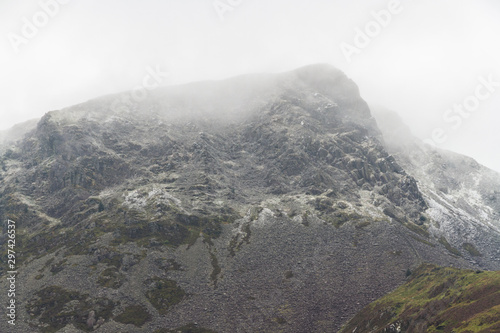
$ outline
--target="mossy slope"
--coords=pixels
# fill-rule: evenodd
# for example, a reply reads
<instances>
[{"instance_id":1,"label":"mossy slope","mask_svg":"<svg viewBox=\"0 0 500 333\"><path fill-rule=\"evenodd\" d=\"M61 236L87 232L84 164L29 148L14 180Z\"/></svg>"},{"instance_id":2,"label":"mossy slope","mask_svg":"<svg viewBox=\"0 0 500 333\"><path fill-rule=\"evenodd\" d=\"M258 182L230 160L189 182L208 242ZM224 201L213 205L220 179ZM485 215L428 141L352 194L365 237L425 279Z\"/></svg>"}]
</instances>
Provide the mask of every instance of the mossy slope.
<instances>
[{"instance_id":1,"label":"mossy slope","mask_svg":"<svg viewBox=\"0 0 500 333\"><path fill-rule=\"evenodd\" d=\"M367 306L348 322L340 332L412 332L416 333L423 332L487 333L492 332L500 332L500 272L489 272L443 268L432 265L422 265L413 274L410 280L395 291Z\"/></svg>"}]
</instances>

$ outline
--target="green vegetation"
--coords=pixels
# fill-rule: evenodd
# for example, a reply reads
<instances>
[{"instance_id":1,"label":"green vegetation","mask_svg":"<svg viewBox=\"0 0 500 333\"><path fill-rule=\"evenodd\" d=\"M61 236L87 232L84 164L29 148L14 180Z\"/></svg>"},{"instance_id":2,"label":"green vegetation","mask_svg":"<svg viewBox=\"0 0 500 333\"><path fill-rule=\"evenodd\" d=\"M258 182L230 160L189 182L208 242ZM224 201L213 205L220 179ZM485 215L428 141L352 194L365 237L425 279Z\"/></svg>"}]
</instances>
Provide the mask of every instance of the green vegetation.
<instances>
[{"instance_id":1,"label":"green vegetation","mask_svg":"<svg viewBox=\"0 0 500 333\"><path fill-rule=\"evenodd\" d=\"M444 236L442 236L441 238L440 236L439 242L443 245L444 245L447 250L451 253L457 256L462 256L462 255L459 250L451 246Z\"/></svg>"},{"instance_id":2,"label":"green vegetation","mask_svg":"<svg viewBox=\"0 0 500 333\"><path fill-rule=\"evenodd\" d=\"M430 237L430 233L423 227L425 226L419 226L415 224L410 222L407 222L403 224L409 229L421 236L428 238Z\"/></svg>"},{"instance_id":3,"label":"green vegetation","mask_svg":"<svg viewBox=\"0 0 500 333\"><path fill-rule=\"evenodd\" d=\"M121 267L123 258L124 256L125 255L113 252L112 253L105 257L100 259L100 263L106 264L109 266L113 266L117 269L119 269Z\"/></svg>"},{"instance_id":4,"label":"green vegetation","mask_svg":"<svg viewBox=\"0 0 500 333\"><path fill-rule=\"evenodd\" d=\"M24 258L24 261L41 257L48 254L53 253L62 248L67 246L67 249L64 256L85 254L88 254L88 249L91 244L96 241L98 235L102 233L98 227L92 230L79 230L77 231L66 228L60 225L45 231L39 232L34 236L26 235L28 234L19 235L18 240L18 251L21 253L20 258Z\"/></svg>"},{"instance_id":5,"label":"green vegetation","mask_svg":"<svg viewBox=\"0 0 500 333\"><path fill-rule=\"evenodd\" d=\"M443 268L432 265L423 265L413 272L409 281L395 291L367 306L345 325L341 331L346 333L355 331L364 332L368 329L374 333L387 332L387 328L392 324L401 324L401 332L453 332L460 333L470 332L491 333L500 331L500 272L487 272L449 268Z\"/></svg>"},{"instance_id":6,"label":"green vegetation","mask_svg":"<svg viewBox=\"0 0 500 333\"><path fill-rule=\"evenodd\" d=\"M154 278L154 279L146 281L146 284L151 285L151 288L146 292L146 296L152 305L157 309L160 314L166 314L169 308L181 302L187 295L184 290L177 285L176 281L165 279L158 278Z\"/></svg>"},{"instance_id":7,"label":"green vegetation","mask_svg":"<svg viewBox=\"0 0 500 333\"><path fill-rule=\"evenodd\" d=\"M302 224L305 226L309 226L309 222L308 217L310 213L311 212L307 211L302 214Z\"/></svg>"},{"instance_id":8,"label":"green vegetation","mask_svg":"<svg viewBox=\"0 0 500 333\"><path fill-rule=\"evenodd\" d=\"M316 198L315 200L310 202L314 207L317 212L319 218L332 225L338 228L349 221L356 221L362 218L362 216L356 213L351 213L343 210L349 207L345 202L339 201L335 206L333 200L329 198ZM307 210L302 216L303 224L307 227L309 224L308 217L311 213Z\"/></svg>"},{"instance_id":9,"label":"green vegetation","mask_svg":"<svg viewBox=\"0 0 500 333\"><path fill-rule=\"evenodd\" d=\"M259 207L261 206L257 207L252 207L250 210L250 221L253 221L258 219L259 215L263 210L263 207Z\"/></svg>"},{"instance_id":10,"label":"green vegetation","mask_svg":"<svg viewBox=\"0 0 500 333\"><path fill-rule=\"evenodd\" d=\"M336 207L332 207L334 203L332 199L328 198L316 198L313 203L316 210L326 214L330 214L336 210Z\"/></svg>"},{"instance_id":11,"label":"green vegetation","mask_svg":"<svg viewBox=\"0 0 500 333\"><path fill-rule=\"evenodd\" d=\"M370 226L370 222L368 221L363 221L365 222L361 222L355 225L355 228L359 230L361 230L368 226L369 224Z\"/></svg>"},{"instance_id":12,"label":"green vegetation","mask_svg":"<svg viewBox=\"0 0 500 333\"><path fill-rule=\"evenodd\" d=\"M151 320L151 315L147 312L143 306L134 305L126 307L122 313L113 319L116 321L125 324L131 324L140 327L146 323L147 321Z\"/></svg>"},{"instance_id":13,"label":"green vegetation","mask_svg":"<svg viewBox=\"0 0 500 333\"><path fill-rule=\"evenodd\" d=\"M210 277L214 285L214 288L217 288L218 275L220 274L221 270L220 265L219 267L217 256L211 251L210 250L211 264L213 269L211 274Z\"/></svg>"},{"instance_id":14,"label":"green vegetation","mask_svg":"<svg viewBox=\"0 0 500 333\"><path fill-rule=\"evenodd\" d=\"M115 245L124 244L128 242L136 242L140 245L145 246L153 245L149 242L152 240L156 240L158 245L167 245L175 247L186 244L191 235L190 229L180 224L171 223L165 220L163 221L153 222L143 221L137 222L130 226L121 226L118 228L119 234L110 244Z\"/></svg>"},{"instance_id":15,"label":"green vegetation","mask_svg":"<svg viewBox=\"0 0 500 333\"><path fill-rule=\"evenodd\" d=\"M76 291L69 291L57 286L51 286L36 292L34 297L29 300L26 309L32 318L36 317L40 323L38 327L43 333L52 333L57 331L71 323L76 327L85 331L89 331L86 321L90 312L95 310L96 316L101 317L107 320L112 317L112 312L116 305L113 301L103 298L92 299L86 294L82 294Z\"/></svg>"},{"instance_id":16,"label":"green vegetation","mask_svg":"<svg viewBox=\"0 0 500 333\"><path fill-rule=\"evenodd\" d=\"M362 216L358 214L354 213L338 212L336 212L330 215L324 215L320 217L326 222L333 225L335 228L339 228L344 224L349 221L356 221L362 218Z\"/></svg>"},{"instance_id":17,"label":"green vegetation","mask_svg":"<svg viewBox=\"0 0 500 333\"><path fill-rule=\"evenodd\" d=\"M166 271L181 271L183 270L181 264L180 264L174 259L167 259L159 258L154 261L157 266L162 269Z\"/></svg>"},{"instance_id":18,"label":"green vegetation","mask_svg":"<svg viewBox=\"0 0 500 333\"><path fill-rule=\"evenodd\" d=\"M436 245L426 240L422 239L415 235L411 234L410 236L414 239L426 245L433 247L437 246Z\"/></svg>"},{"instance_id":19,"label":"green vegetation","mask_svg":"<svg viewBox=\"0 0 500 333\"><path fill-rule=\"evenodd\" d=\"M116 289L120 288L123 283L124 283L125 277L122 273L121 273L115 268L113 267L105 269L100 275L97 281L98 284L104 287Z\"/></svg>"},{"instance_id":20,"label":"green vegetation","mask_svg":"<svg viewBox=\"0 0 500 333\"><path fill-rule=\"evenodd\" d=\"M469 243L465 243L461 246L467 251L468 251L471 256L475 256L477 257L482 256L482 255L473 244Z\"/></svg>"},{"instance_id":21,"label":"green vegetation","mask_svg":"<svg viewBox=\"0 0 500 333\"><path fill-rule=\"evenodd\" d=\"M67 259L63 259L63 260L51 266L50 271L54 275L58 273L64 269L65 264L67 261Z\"/></svg>"},{"instance_id":22,"label":"green vegetation","mask_svg":"<svg viewBox=\"0 0 500 333\"><path fill-rule=\"evenodd\" d=\"M219 237L222 231L222 224L230 224L240 217L234 210L227 208L219 215L192 215L181 213L169 206L165 210L165 216L151 220L152 214L139 212L135 210L126 210L118 204L98 213L91 216L94 228L87 229L67 227L61 224L32 235L18 233L18 249L24 261L41 257L48 254L53 253L62 248L67 248L63 256L80 255L88 255L90 246L103 234L112 232L117 234L110 244L115 246L129 242L134 242L141 246L151 247L164 245L174 247L186 244L193 245L201 234L212 239ZM98 206L97 199L89 199L86 201ZM129 222L123 222L124 216Z\"/></svg>"},{"instance_id":23,"label":"green vegetation","mask_svg":"<svg viewBox=\"0 0 500 333\"><path fill-rule=\"evenodd\" d=\"M150 221L146 219L136 220L132 225L125 225L118 227L120 235L113 240L112 245L117 245L129 242L136 242L140 245L144 246L165 245L176 247L184 244L193 245L196 241L201 233L210 238L218 238L222 231L222 224L232 223L240 216L236 215L223 215L219 216L213 215L208 216L188 215L179 213L171 217L165 217L156 221ZM152 240L157 242L151 242Z\"/></svg>"}]
</instances>

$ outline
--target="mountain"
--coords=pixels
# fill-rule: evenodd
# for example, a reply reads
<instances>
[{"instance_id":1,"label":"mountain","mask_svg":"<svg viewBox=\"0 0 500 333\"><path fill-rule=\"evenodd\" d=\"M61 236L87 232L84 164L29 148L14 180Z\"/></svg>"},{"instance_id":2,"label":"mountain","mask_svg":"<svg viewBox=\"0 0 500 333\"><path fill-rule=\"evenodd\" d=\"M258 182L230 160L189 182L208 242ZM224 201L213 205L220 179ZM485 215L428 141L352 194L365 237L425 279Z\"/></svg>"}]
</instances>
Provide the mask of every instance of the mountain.
<instances>
[{"instance_id":1,"label":"mountain","mask_svg":"<svg viewBox=\"0 0 500 333\"><path fill-rule=\"evenodd\" d=\"M500 262L500 250L497 245L500 223L500 178L498 173L481 165L469 157L423 144L419 139L415 138L407 127L395 113L386 110L374 108L373 111L377 119L378 124L384 134L387 149L407 172L418 180L418 186L429 206L427 212L434 222L430 227L430 231L437 236L441 235L447 238L451 245L463 252L468 252L473 256L472 261L490 269L499 269L497 264L489 265L488 261Z\"/></svg>"},{"instance_id":2,"label":"mountain","mask_svg":"<svg viewBox=\"0 0 500 333\"><path fill-rule=\"evenodd\" d=\"M443 152L440 159L425 147L419 153L440 169L445 162L457 173L477 172L482 181L453 184L453 172L440 180L444 172L429 165L421 171L420 157L391 144L387 132L381 131L366 102L360 96L356 84L334 66L311 65L286 73L245 75L221 81L207 81L149 91L140 101L129 92L107 96L46 114L31 131L1 156L0 219L16 221L16 283L19 287L16 328L20 332L160 332L197 330L201 332L333 332L366 305L402 284L410 273L423 263L474 269L500 269L497 251L500 245L497 197L489 197L500 177L466 158ZM0 287L8 291L7 266L3 257ZM0 243L6 247L8 226L5 221ZM0 322L0 331L13 330L6 322ZM0 293L1 302L7 302L7 293Z\"/></svg>"},{"instance_id":3,"label":"mountain","mask_svg":"<svg viewBox=\"0 0 500 333\"><path fill-rule=\"evenodd\" d=\"M35 128L37 124L40 119L33 119L17 124L10 128L6 130L0 130L0 153L4 154L8 147L15 143L16 141L21 140L24 136L26 134Z\"/></svg>"},{"instance_id":4,"label":"mountain","mask_svg":"<svg viewBox=\"0 0 500 333\"><path fill-rule=\"evenodd\" d=\"M500 331L500 318L499 314L500 298L500 272L489 272L437 267L432 265L423 265L416 270L409 281L395 291L366 307L361 311L343 328L341 332L411 332L415 333L432 332L470 332L491 333Z\"/></svg>"}]
</instances>

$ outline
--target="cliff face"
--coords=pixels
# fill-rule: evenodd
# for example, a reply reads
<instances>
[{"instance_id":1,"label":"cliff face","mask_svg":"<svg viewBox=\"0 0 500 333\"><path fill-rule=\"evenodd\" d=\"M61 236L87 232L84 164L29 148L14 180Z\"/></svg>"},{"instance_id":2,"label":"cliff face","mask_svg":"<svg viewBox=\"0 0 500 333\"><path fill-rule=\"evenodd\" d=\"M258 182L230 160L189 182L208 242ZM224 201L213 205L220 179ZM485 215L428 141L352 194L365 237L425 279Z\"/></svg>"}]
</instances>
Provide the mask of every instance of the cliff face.
<instances>
[{"instance_id":1,"label":"cliff face","mask_svg":"<svg viewBox=\"0 0 500 333\"><path fill-rule=\"evenodd\" d=\"M34 129L1 157L0 218L17 222L18 283L23 289L18 298L20 315L17 328L51 333L59 330L161 332L183 326L222 332L331 332L359 309L404 281L406 272L423 261L465 267L498 268L498 260L484 248L499 243L497 230L492 228L487 242L482 241L484 221L477 225L477 238L467 240L469 251L458 247L456 237L463 229L437 213L432 196L421 188L422 180L414 167L407 170L408 161L392 154L354 83L338 70L326 65L313 65L287 73L243 76L223 81L197 83L151 91L147 98L116 110L113 106L129 93L104 97L45 115ZM485 255L472 261L473 249ZM4 232L0 242L7 240Z\"/></svg>"}]
</instances>

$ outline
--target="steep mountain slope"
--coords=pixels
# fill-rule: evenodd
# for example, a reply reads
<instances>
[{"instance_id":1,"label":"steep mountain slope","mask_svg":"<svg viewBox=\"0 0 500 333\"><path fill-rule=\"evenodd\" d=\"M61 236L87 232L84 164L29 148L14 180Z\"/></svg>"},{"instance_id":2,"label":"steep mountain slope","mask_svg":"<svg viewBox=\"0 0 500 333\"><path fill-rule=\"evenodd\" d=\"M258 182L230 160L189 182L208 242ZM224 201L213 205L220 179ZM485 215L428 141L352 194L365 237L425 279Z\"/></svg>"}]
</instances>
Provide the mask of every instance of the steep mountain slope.
<instances>
[{"instance_id":1,"label":"steep mountain slope","mask_svg":"<svg viewBox=\"0 0 500 333\"><path fill-rule=\"evenodd\" d=\"M5 153L7 149L17 141L22 139L24 136L26 134L35 128L37 124L40 119L32 119L15 125L9 129L0 131L0 153L3 154Z\"/></svg>"},{"instance_id":2,"label":"steep mountain slope","mask_svg":"<svg viewBox=\"0 0 500 333\"><path fill-rule=\"evenodd\" d=\"M356 85L341 72L327 65L315 65L280 74L250 75L222 81L196 83L153 91L143 100L136 103L129 93L107 96L45 115L33 131L1 157L0 218L16 220L18 275L18 320L15 328L20 332L33 331L162 332L179 327L194 327L219 332L332 332L365 305L400 285L408 272L423 262L473 268L499 268L497 257L485 247L499 248L498 232L479 225L470 246L485 255L472 263L472 253L455 249L453 236L461 229L433 212L432 202L420 190L416 179L386 150L381 133L366 103L361 99ZM6 224L0 242L5 249ZM0 288L7 288L7 279L0 279ZM0 322L0 331L13 328ZM2 274L6 271L6 262L1 263ZM451 230L436 227L447 225Z\"/></svg>"},{"instance_id":3,"label":"steep mountain slope","mask_svg":"<svg viewBox=\"0 0 500 333\"><path fill-rule=\"evenodd\" d=\"M393 292L361 310L340 332L410 332L414 333L433 332L470 332L491 333L500 331L500 272L492 272L461 270L450 268L442 268L431 265L422 265L412 276L411 280Z\"/></svg>"},{"instance_id":4,"label":"steep mountain slope","mask_svg":"<svg viewBox=\"0 0 500 333\"><path fill-rule=\"evenodd\" d=\"M446 237L449 243L463 253L472 255L470 259L492 269L497 269L498 265L489 266L488 261L500 262L500 250L498 246L498 233L500 229L500 174L481 165L471 158L448 151L425 145L419 140L411 135L410 131L397 115L387 110L374 108L373 110L385 138L387 149L407 172L418 180L418 185L429 207L427 214L436 222L430 225L430 230L434 235Z\"/></svg>"}]
</instances>

